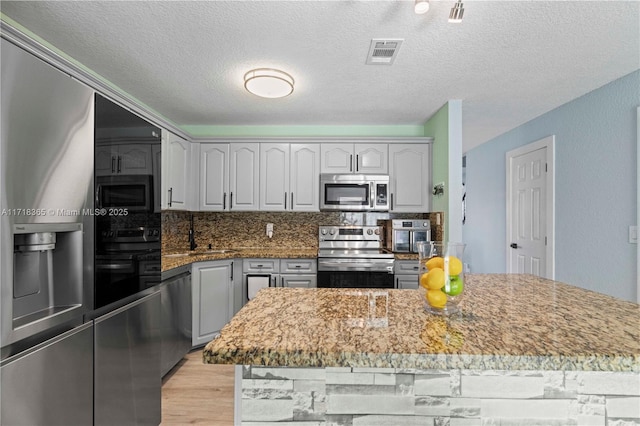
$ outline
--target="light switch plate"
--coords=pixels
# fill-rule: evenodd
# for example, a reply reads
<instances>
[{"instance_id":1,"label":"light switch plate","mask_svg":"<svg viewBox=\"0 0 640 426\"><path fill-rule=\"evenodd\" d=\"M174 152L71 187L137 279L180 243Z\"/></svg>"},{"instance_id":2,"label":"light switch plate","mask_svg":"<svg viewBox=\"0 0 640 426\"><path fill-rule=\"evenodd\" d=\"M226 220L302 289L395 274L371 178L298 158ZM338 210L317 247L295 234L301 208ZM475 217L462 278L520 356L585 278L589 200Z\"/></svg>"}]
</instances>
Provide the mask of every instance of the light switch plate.
<instances>
[{"instance_id":1,"label":"light switch plate","mask_svg":"<svg viewBox=\"0 0 640 426\"><path fill-rule=\"evenodd\" d=\"M637 244L638 242L638 228L636 225L632 225L630 226L629 227L629 233L628 240L629 238L629 243L633 244Z\"/></svg>"}]
</instances>

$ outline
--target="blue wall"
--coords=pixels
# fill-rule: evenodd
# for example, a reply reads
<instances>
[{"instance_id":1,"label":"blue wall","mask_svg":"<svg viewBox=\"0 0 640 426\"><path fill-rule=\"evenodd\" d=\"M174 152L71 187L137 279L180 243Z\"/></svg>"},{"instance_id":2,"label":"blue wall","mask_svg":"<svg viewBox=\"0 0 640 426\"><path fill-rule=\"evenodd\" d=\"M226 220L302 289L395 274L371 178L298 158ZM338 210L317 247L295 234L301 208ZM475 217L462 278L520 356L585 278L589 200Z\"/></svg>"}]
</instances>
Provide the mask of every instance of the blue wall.
<instances>
[{"instance_id":1,"label":"blue wall","mask_svg":"<svg viewBox=\"0 0 640 426\"><path fill-rule=\"evenodd\" d=\"M549 112L467 152L466 156L467 220L463 230L463 237L468 246L465 255L473 273L506 272L506 243L505 152L555 134L556 169L555 218L556 240L556 280L636 302L636 255L637 245L628 243L628 226L636 223L637 154L636 109L640 104L640 70L627 75Z\"/></svg>"}]
</instances>

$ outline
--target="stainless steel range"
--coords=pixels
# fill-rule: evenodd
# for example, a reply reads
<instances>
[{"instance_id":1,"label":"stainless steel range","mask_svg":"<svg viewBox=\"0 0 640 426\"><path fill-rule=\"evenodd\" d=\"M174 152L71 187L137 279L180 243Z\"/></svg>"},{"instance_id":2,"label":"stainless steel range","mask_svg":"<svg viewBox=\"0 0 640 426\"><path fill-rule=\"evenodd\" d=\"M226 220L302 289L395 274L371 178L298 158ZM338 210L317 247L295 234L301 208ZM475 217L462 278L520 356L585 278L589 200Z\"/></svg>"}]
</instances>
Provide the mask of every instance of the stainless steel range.
<instances>
[{"instance_id":1,"label":"stainless steel range","mask_svg":"<svg viewBox=\"0 0 640 426\"><path fill-rule=\"evenodd\" d=\"M319 226L318 274L318 287L331 288L394 288L394 255L382 247L382 236L383 230L381 226Z\"/></svg>"}]
</instances>

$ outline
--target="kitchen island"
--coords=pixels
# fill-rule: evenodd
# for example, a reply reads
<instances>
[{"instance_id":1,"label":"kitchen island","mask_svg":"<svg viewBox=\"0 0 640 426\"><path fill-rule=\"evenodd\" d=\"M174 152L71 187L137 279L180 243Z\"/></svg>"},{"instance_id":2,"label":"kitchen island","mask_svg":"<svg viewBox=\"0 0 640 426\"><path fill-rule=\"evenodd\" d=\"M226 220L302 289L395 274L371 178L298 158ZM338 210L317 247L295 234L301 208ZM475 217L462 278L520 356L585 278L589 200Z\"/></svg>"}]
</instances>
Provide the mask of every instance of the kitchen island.
<instances>
[{"instance_id":1,"label":"kitchen island","mask_svg":"<svg viewBox=\"0 0 640 426\"><path fill-rule=\"evenodd\" d=\"M298 289L275 288L261 290L257 297L244 307L203 351L205 363L239 364L236 401L243 424L289 421L293 424L398 425L636 425L640 424L640 309L639 305L532 275L468 275L459 317L443 318L423 312L420 293L408 290Z\"/></svg>"}]
</instances>

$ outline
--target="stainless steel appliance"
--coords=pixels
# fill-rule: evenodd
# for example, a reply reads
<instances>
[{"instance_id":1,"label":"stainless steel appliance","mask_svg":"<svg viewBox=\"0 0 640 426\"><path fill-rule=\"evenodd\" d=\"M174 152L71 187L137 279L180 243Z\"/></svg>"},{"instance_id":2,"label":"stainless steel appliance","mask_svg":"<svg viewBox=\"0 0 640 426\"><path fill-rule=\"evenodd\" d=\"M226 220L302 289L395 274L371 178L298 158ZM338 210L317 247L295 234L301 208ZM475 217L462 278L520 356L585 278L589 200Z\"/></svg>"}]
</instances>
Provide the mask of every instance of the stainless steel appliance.
<instances>
[{"instance_id":1,"label":"stainless steel appliance","mask_svg":"<svg viewBox=\"0 0 640 426\"><path fill-rule=\"evenodd\" d=\"M117 209L128 212L153 212L154 208L153 191L153 175L136 175L131 175L98 176L96 179L96 208L100 209L105 208Z\"/></svg>"},{"instance_id":2,"label":"stainless steel appliance","mask_svg":"<svg viewBox=\"0 0 640 426\"><path fill-rule=\"evenodd\" d=\"M93 424L97 426L128 425L159 425L161 420L161 296L159 290L95 319L94 408L94 417Z\"/></svg>"},{"instance_id":3,"label":"stainless steel appliance","mask_svg":"<svg viewBox=\"0 0 640 426\"><path fill-rule=\"evenodd\" d=\"M162 327L161 376L166 375L190 350L192 346L192 303L191 264L172 269L163 274L161 289L161 321Z\"/></svg>"},{"instance_id":4,"label":"stainless steel appliance","mask_svg":"<svg viewBox=\"0 0 640 426\"><path fill-rule=\"evenodd\" d=\"M394 255L383 248L381 243L382 233L382 226L319 226L318 270L317 286L328 288L394 288Z\"/></svg>"},{"instance_id":5,"label":"stainless steel appliance","mask_svg":"<svg viewBox=\"0 0 640 426\"><path fill-rule=\"evenodd\" d=\"M327 211L362 211L383 212L389 210L389 176L372 174L368 175L354 174L320 174L320 210Z\"/></svg>"},{"instance_id":6,"label":"stainless steel appliance","mask_svg":"<svg viewBox=\"0 0 640 426\"><path fill-rule=\"evenodd\" d=\"M418 253L417 243L421 241L431 241L431 234L430 221L425 219L410 220L400 219L394 219L383 221L385 232L384 244L387 249L396 253Z\"/></svg>"},{"instance_id":7,"label":"stainless steel appliance","mask_svg":"<svg viewBox=\"0 0 640 426\"><path fill-rule=\"evenodd\" d=\"M93 323L83 324L85 314L91 310L93 295L93 179L94 91L33 56L13 42L11 37L3 33L1 43L1 75L0 208L0 394L0 424L90 424L92 420L91 397L92 393Z\"/></svg>"},{"instance_id":8,"label":"stainless steel appliance","mask_svg":"<svg viewBox=\"0 0 640 426\"><path fill-rule=\"evenodd\" d=\"M152 228L140 227L119 229L114 225L110 230L103 229L97 237L95 271L96 269L95 303L97 309L108 305L160 284L161 280L161 264L160 229L156 227Z\"/></svg>"}]
</instances>

